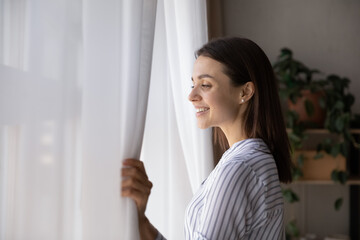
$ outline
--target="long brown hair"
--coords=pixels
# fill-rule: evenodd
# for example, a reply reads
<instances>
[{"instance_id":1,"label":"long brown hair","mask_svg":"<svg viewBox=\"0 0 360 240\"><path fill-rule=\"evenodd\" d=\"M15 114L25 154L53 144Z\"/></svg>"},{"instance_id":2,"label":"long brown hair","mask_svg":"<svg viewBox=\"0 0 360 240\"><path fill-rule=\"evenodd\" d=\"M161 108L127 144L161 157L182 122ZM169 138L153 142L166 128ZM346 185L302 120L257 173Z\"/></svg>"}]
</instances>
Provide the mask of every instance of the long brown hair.
<instances>
[{"instance_id":1,"label":"long brown hair","mask_svg":"<svg viewBox=\"0 0 360 240\"><path fill-rule=\"evenodd\" d=\"M291 147L289 142L283 117L278 92L278 85L270 62L263 50L254 42L245 38L229 37L212 40L206 44L196 52L196 56L204 56L209 57L223 64L225 67L224 71L230 78L235 88L251 81L255 87L255 92L249 103L244 115L245 128L245 132L249 138L261 138L268 146L275 160L277 167L280 181L286 183L292 181L291 170ZM214 131L215 136L221 145L225 148L229 148L226 138L220 128L216 128Z\"/></svg>"}]
</instances>

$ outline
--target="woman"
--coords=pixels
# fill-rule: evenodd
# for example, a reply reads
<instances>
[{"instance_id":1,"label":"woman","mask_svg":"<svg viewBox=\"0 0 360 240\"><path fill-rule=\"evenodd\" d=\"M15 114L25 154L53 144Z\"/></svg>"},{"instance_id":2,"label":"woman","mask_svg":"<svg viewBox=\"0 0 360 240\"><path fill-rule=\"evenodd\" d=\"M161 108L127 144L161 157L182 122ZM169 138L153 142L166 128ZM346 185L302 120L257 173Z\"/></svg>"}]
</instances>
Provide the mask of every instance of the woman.
<instances>
[{"instance_id":1,"label":"woman","mask_svg":"<svg viewBox=\"0 0 360 240\"><path fill-rule=\"evenodd\" d=\"M285 239L283 220L284 208L280 182L291 182L291 172L290 147L283 120L276 82L270 62L263 51L252 41L242 38L221 38L208 43L198 50L192 77L193 85L189 98L195 107L198 126L203 129L216 126L216 134L219 142L227 149L215 168L201 186L188 206L186 214L185 229L186 239ZM122 195L131 198L135 201L138 210L140 235L142 239L163 239L162 235L151 225L144 213L152 185L148 179L143 165L140 161L132 159L126 159L123 165L131 168L123 168Z\"/></svg>"}]
</instances>

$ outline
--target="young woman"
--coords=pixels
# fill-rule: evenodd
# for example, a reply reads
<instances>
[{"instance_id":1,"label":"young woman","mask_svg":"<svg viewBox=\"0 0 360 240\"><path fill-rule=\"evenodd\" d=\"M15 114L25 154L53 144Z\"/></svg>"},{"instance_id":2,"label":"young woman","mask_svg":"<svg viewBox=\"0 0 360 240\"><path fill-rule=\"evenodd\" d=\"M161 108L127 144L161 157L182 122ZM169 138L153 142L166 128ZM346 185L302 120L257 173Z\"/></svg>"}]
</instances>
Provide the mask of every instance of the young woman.
<instances>
[{"instance_id":1,"label":"young woman","mask_svg":"<svg viewBox=\"0 0 360 240\"><path fill-rule=\"evenodd\" d=\"M282 115L277 86L271 64L265 54L258 45L248 39L240 38L223 38L211 41L198 50L192 77L193 85L189 98L195 107L198 126L203 129L215 126L219 141L227 149L217 165L196 193L187 208L185 224L185 233L186 239L251 239L255 240L268 239L272 240L285 239L283 218L284 208L280 182L291 182L291 171L290 147ZM150 224L144 213L152 185L148 179L142 162L134 159L126 159L123 166L131 167L122 169L122 195L133 199L137 206L141 239L164 239L162 235Z\"/></svg>"}]
</instances>

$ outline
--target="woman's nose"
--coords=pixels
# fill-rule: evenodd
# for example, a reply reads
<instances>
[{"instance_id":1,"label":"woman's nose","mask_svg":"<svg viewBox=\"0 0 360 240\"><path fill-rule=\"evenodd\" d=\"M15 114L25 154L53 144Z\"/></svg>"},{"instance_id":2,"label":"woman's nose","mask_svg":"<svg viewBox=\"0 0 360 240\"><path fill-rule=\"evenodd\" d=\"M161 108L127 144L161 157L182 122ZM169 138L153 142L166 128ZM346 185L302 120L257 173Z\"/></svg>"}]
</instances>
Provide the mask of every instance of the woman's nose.
<instances>
[{"instance_id":1,"label":"woman's nose","mask_svg":"<svg viewBox=\"0 0 360 240\"><path fill-rule=\"evenodd\" d=\"M197 89L195 87L193 88L192 89L189 95L188 94L188 99L190 102L197 101L201 99L201 96L197 93Z\"/></svg>"}]
</instances>

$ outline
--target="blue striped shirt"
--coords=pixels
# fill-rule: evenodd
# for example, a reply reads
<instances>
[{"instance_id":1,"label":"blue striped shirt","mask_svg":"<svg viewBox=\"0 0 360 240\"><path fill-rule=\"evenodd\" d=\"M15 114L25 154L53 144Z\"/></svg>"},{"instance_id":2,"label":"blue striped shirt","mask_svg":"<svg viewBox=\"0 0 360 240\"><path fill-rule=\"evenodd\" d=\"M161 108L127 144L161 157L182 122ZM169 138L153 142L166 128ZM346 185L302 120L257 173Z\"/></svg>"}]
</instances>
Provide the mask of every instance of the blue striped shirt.
<instances>
[{"instance_id":1,"label":"blue striped shirt","mask_svg":"<svg viewBox=\"0 0 360 240\"><path fill-rule=\"evenodd\" d=\"M185 236L187 240L243 239L260 240L264 239L279 240L285 239L285 235L283 223L283 199L276 166L274 159L267 146L261 139L247 139L236 143L224 153L218 164L201 186L188 206L186 213L185 226ZM158 239L164 238L159 234Z\"/></svg>"}]
</instances>

